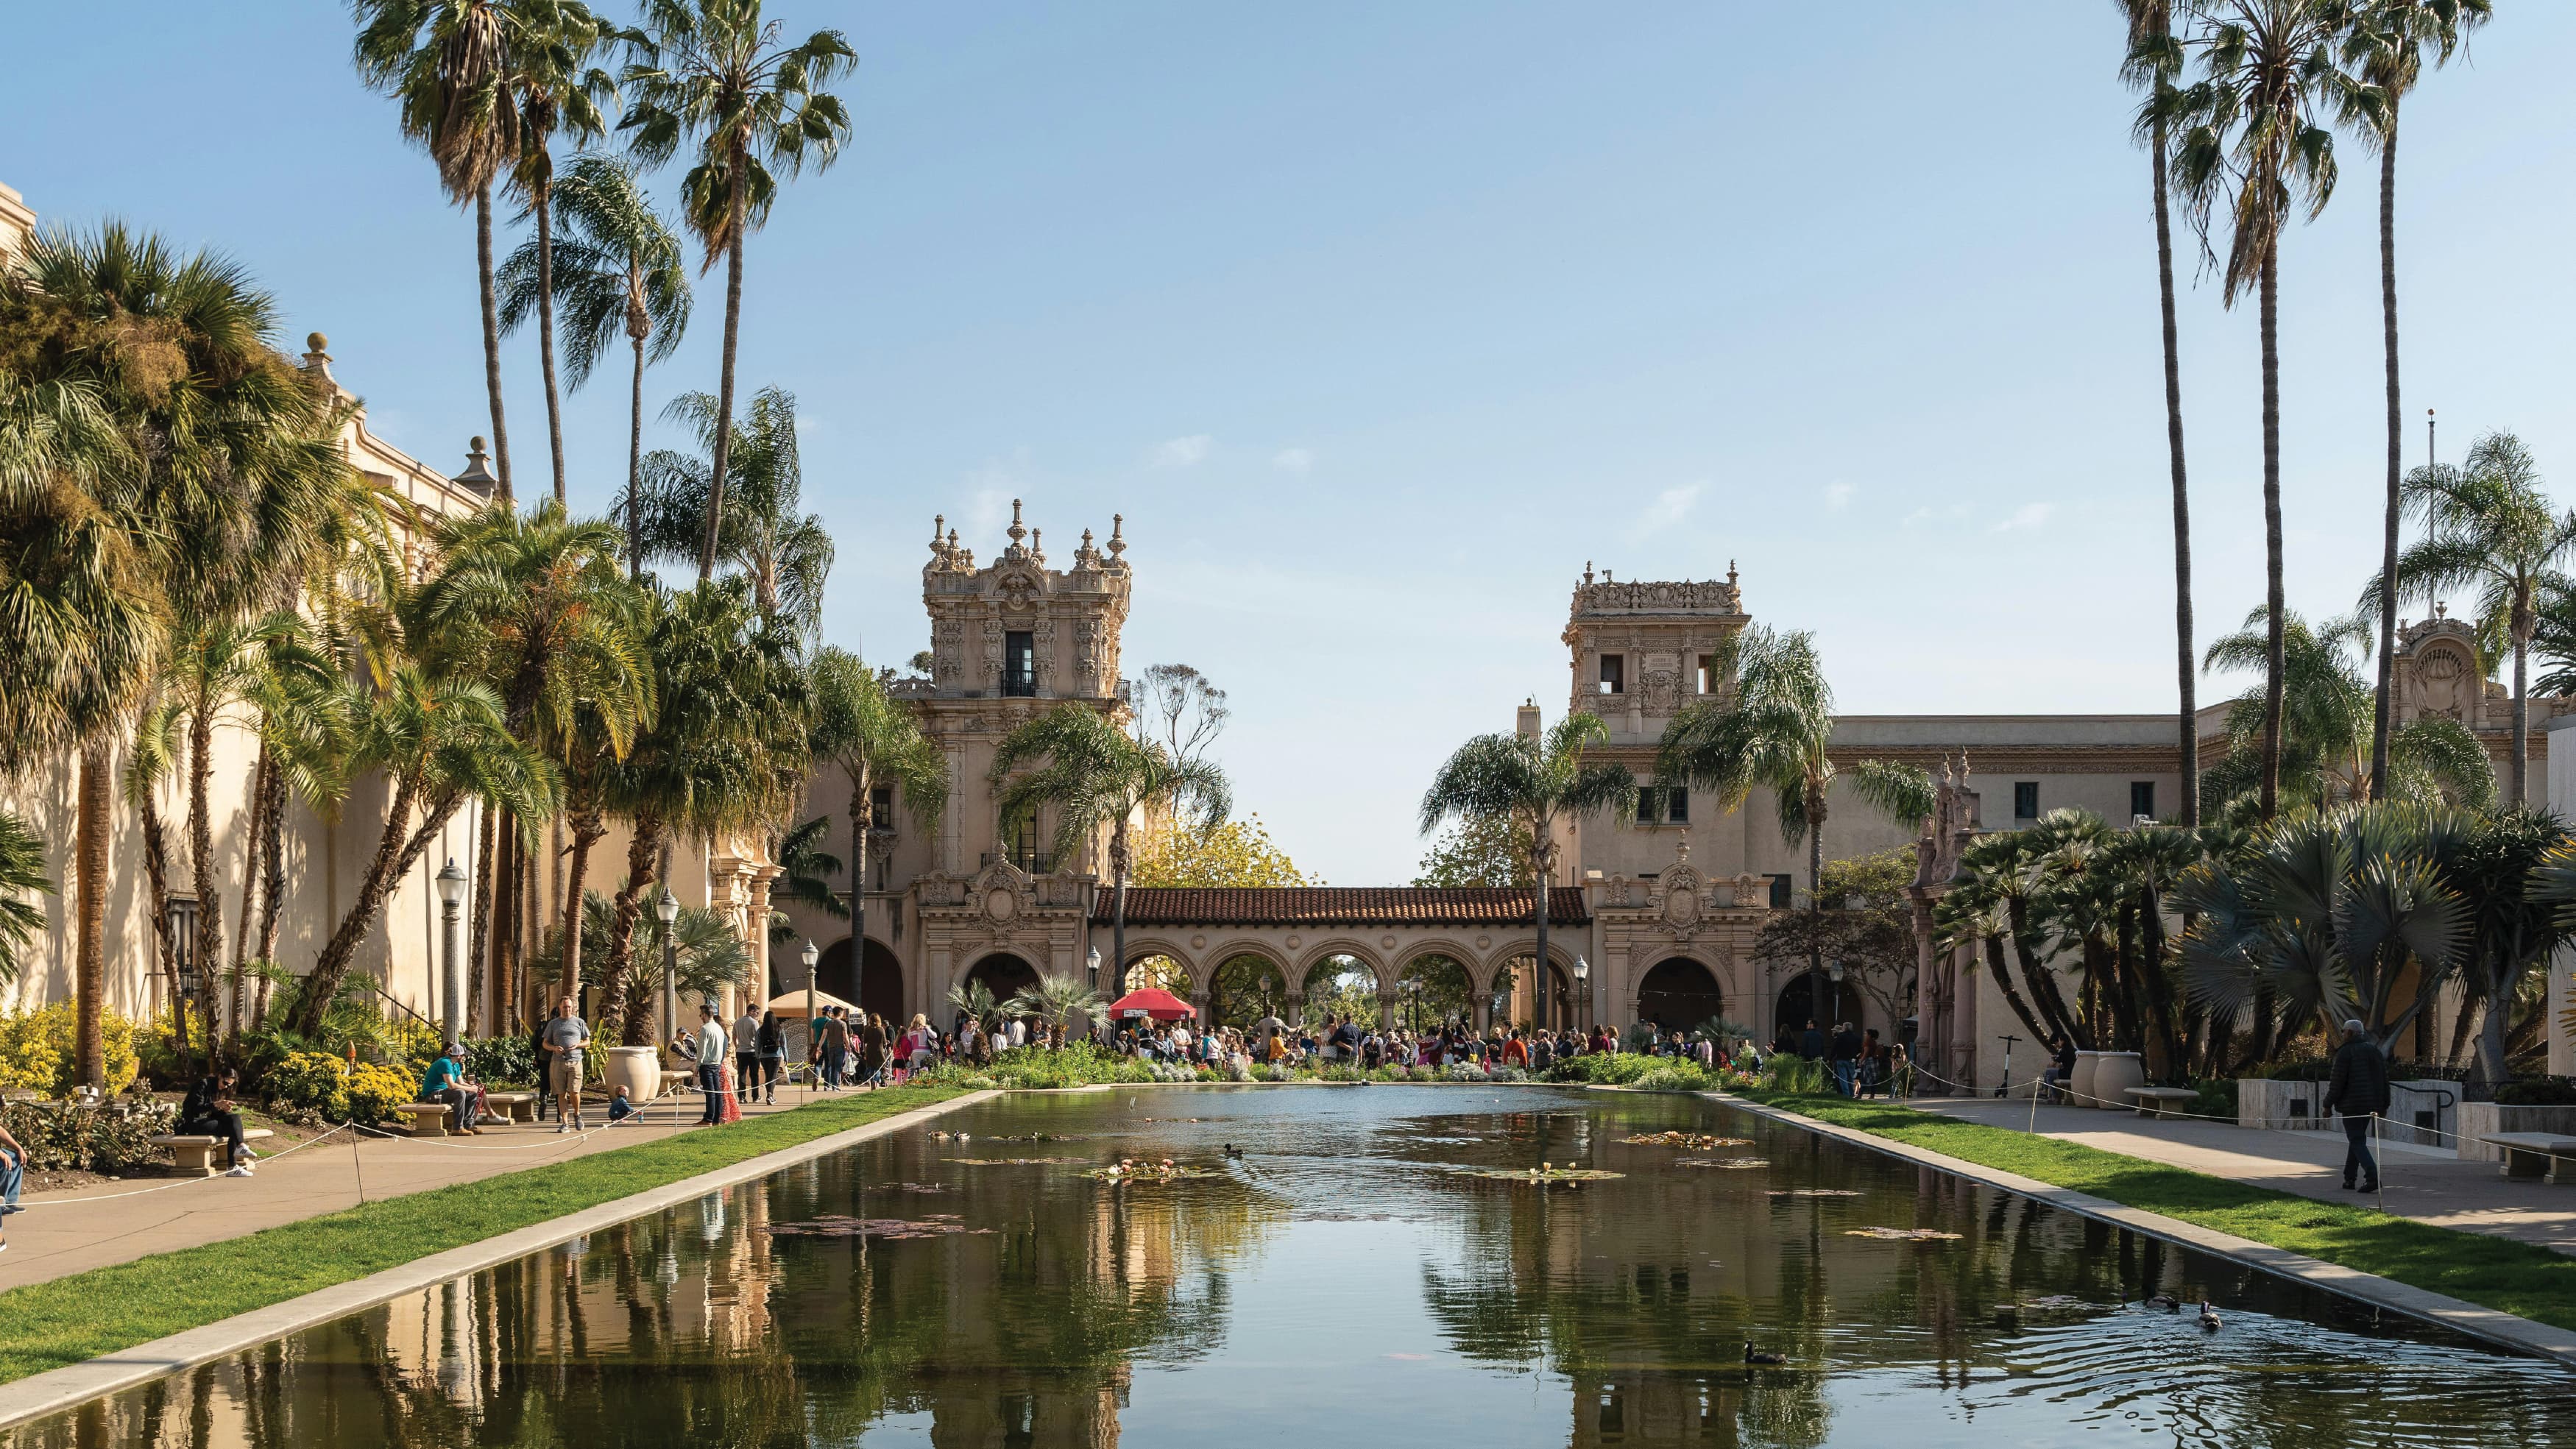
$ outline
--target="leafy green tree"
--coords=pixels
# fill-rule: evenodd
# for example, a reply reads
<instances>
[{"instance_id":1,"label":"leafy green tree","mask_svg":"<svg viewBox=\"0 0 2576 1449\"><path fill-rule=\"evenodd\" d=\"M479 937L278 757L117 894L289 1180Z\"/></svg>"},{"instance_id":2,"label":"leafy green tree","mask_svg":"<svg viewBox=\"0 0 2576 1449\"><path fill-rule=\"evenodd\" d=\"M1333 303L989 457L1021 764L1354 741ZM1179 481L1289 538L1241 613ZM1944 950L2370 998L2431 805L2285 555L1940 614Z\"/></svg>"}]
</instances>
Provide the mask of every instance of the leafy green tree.
<instances>
[{"instance_id":1,"label":"leafy green tree","mask_svg":"<svg viewBox=\"0 0 2576 1449\"><path fill-rule=\"evenodd\" d=\"M1820 909L1826 827L1832 786L1841 781L1853 797L1899 823L1911 824L1934 812L1934 782L1920 767L1864 759L1843 770L1830 756L1835 701L1810 634L1754 627L1734 638L1732 688L1684 708L1666 728L1659 747L1658 776L1715 792L1727 810L1738 809L1757 786L1774 792L1781 838L1792 847L1804 841L1809 853L1809 910ZM1810 955L1810 1001L1827 1001L1821 955Z\"/></svg>"},{"instance_id":2,"label":"leafy green tree","mask_svg":"<svg viewBox=\"0 0 2576 1449\"><path fill-rule=\"evenodd\" d=\"M839 30L818 30L796 45L781 44L778 24L763 19L761 0L645 0L641 26L628 35L635 57L622 76L630 104L620 128L632 131L632 149L647 165L658 167L688 145L694 159L682 182L685 221L704 246L708 269L720 255L727 263L726 307L706 509L701 525L700 582L714 576L725 491L730 484L735 376L746 236L765 222L783 178L830 167L850 131L850 119L841 99L826 90L856 58Z\"/></svg>"},{"instance_id":3,"label":"leafy green tree","mask_svg":"<svg viewBox=\"0 0 2576 1449\"><path fill-rule=\"evenodd\" d=\"M1499 823L1516 834L1533 897L1534 959L1544 968L1548 958L1548 886L1553 885L1561 835L1582 817L1607 811L1622 815L1635 811L1639 785L1625 765L1588 759L1587 754L1607 741L1608 727L1596 714L1574 710L1535 737L1512 733L1478 735L1459 747L1439 768L1418 809L1418 829L1426 837L1448 822L1477 822L1486 829Z\"/></svg>"},{"instance_id":4,"label":"leafy green tree","mask_svg":"<svg viewBox=\"0 0 2576 1449\"><path fill-rule=\"evenodd\" d=\"M1479 818L1463 818L1438 835L1426 850L1411 885L1420 888L1461 887L1528 888L1533 881L1518 830L1507 817Z\"/></svg>"},{"instance_id":5,"label":"leafy green tree","mask_svg":"<svg viewBox=\"0 0 2576 1449\"><path fill-rule=\"evenodd\" d=\"M2188 490L2181 399L2169 199L2171 132L2179 116L2177 87L2184 54L2173 33L2173 0L2114 0L2127 26L2128 47L2121 74L2133 88L2146 92L2134 129L2135 138L2149 151L2158 267L2164 394L2174 526L2178 684L2178 745L2185 825L2199 824L2198 743Z\"/></svg>"},{"instance_id":6,"label":"leafy green tree","mask_svg":"<svg viewBox=\"0 0 2576 1449\"><path fill-rule=\"evenodd\" d=\"M2331 122L2335 117L2374 116L2376 102L2335 63L2346 7L2342 0L2204 0L2197 8L2207 23L2188 43L2200 53L2200 75L2174 99L2173 112L2183 123L2175 140L2172 181L2212 257L2208 239L2222 212L2229 245L2220 265L2223 303L2231 307L2249 288L2258 294L2269 642L2259 796L2267 816L2277 809L2281 752L2283 580L2279 434L2278 261L2283 238L2294 211L2313 219L2329 200L2336 179Z\"/></svg>"},{"instance_id":7,"label":"leafy green tree","mask_svg":"<svg viewBox=\"0 0 2576 1449\"><path fill-rule=\"evenodd\" d=\"M1324 882L1307 874L1274 842L1257 814L1202 829L1165 825L1145 826L1136 854L1134 887L1259 888L1321 886Z\"/></svg>"},{"instance_id":8,"label":"leafy green tree","mask_svg":"<svg viewBox=\"0 0 2576 1449\"><path fill-rule=\"evenodd\" d=\"M2367 656L2372 634L2362 613L2311 625L2294 613L2278 633L2283 660L2279 745L2279 798L2308 809L2370 800L2373 693L2357 662ZM2496 799L2494 773L2485 748L2465 726L2446 717L2426 714L2393 734L2383 794L2388 799L2428 803L2446 798L2471 809L2489 809ZM2226 717L2230 753L2203 775L2205 809L2253 792L2259 784L2266 695L2258 685L2239 697ZM2244 627L2211 643L2206 659L2211 670L2261 668L2274 636L2259 609L2247 616Z\"/></svg>"},{"instance_id":9,"label":"leafy green tree","mask_svg":"<svg viewBox=\"0 0 2576 1449\"><path fill-rule=\"evenodd\" d=\"M847 813L853 840L849 947L853 964L864 962L864 898L872 835L879 825L874 814L874 789L881 783L894 787L917 822L936 822L944 810L951 784L946 754L922 728L915 712L887 693L884 679L853 653L828 645L816 654L811 673L813 722L809 745L814 761L839 765L852 784Z\"/></svg>"},{"instance_id":10,"label":"leafy green tree","mask_svg":"<svg viewBox=\"0 0 2576 1449\"><path fill-rule=\"evenodd\" d=\"M645 196L631 163L591 154L576 159L552 189L553 210L562 227L546 249L532 241L519 247L502 265L499 276L502 327L513 330L535 313L549 334L556 326L542 315L552 308L561 308L568 387L578 392L621 335L632 349L629 467L625 513L631 574L640 574L643 380L646 365L667 359L684 336L692 302L681 245L666 221Z\"/></svg>"},{"instance_id":11,"label":"leafy green tree","mask_svg":"<svg viewBox=\"0 0 2576 1449\"><path fill-rule=\"evenodd\" d=\"M2541 489L2537 463L2527 447L2511 433L2493 432L2475 440L2459 469L2432 463L2409 473L2403 486L2406 501L2424 523L2427 534L2398 558L2396 594L2433 603L2456 592L2474 591L2483 656L2491 661L2509 651L2513 660L2512 741L2506 799L2516 809L2528 804L2528 663L2543 600L2569 592L2571 583L2560 567L2576 549L2576 510L2554 512ZM2365 589L2365 602L2383 592L2376 578Z\"/></svg>"},{"instance_id":12,"label":"leafy green tree","mask_svg":"<svg viewBox=\"0 0 2576 1449\"><path fill-rule=\"evenodd\" d=\"M722 496L717 556L750 579L763 612L789 619L810 639L819 633L824 586L836 552L820 516L801 512L801 470L794 396L781 389L766 386L755 395L745 416L732 426L731 476ZM641 509L629 505L628 512L642 519L638 536L647 558L689 558L697 552L701 522L718 503L709 459L673 450L657 450L643 459ZM711 458L719 429L715 398L705 393L687 393L673 400L663 415L691 426Z\"/></svg>"},{"instance_id":13,"label":"leafy green tree","mask_svg":"<svg viewBox=\"0 0 2576 1449\"><path fill-rule=\"evenodd\" d=\"M44 929L46 918L42 906L28 897L55 893L46 867L44 842L20 815L0 810L0 984L15 983L25 965L29 946Z\"/></svg>"},{"instance_id":14,"label":"leafy green tree","mask_svg":"<svg viewBox=\"0 0 2576 1449\"><path fill-rule=\"evenodd\" d=\"M2362 138L2377 149L2380 161L2378 222L2381 270L2387 445L2382 577L2399 574L2403 438L2396 299L2394 204L2398 123L2403 99L2419 81L2428 52L2443 65L2463 46L2467 32L2491 19L2491 0L2361 0L2352 14L2345 44L2346 61L2375 96L2377 106L2358 114ZM2388 592L2379 601L2379 657L2375 695L2371 781L2374 797L2385 798L2392 722L2391 675L2395 646L2397 596Z\"/></svg>"},{"instance_id":15,"label":"leafy green tree","mask_svg":"<svg viewBox=\"0 0 2576 1449\"><path fill-rule=\"evenodd\" d=\"M1124 949L1125 902L1135 863L1131 829L1135 819L1161 817L1200 829L1222 823L1231 810L1231 788L1221 768L1204 758L1176 758L1158 742L1138 740L1097 708L1069 702L1012 730L996 750L989 777L1002 788L997 803L1002 819L1035 818L1042 809L1054 811L1053 855L1068 866L1104 828L1109 832L1108 859L1113 886L1113 970L1122 973L1128 961Z\"/></svg>"}]
</instances>

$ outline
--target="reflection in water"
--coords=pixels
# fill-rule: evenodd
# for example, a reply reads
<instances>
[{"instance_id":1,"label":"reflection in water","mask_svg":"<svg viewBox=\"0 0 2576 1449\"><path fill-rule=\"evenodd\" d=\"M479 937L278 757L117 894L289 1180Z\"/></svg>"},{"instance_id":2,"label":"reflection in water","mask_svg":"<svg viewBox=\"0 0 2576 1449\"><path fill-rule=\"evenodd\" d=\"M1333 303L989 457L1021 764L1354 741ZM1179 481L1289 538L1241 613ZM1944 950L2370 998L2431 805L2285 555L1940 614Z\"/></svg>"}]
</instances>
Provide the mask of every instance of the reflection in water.
<instances>
[{"instance_id":1,"label":"reflection in water","mask_svg":"<svg viewBox=\"0 0 2576 1449\"><path fill-rule=\"evenodd\" d=\"M943 1121L963 1142L913 1132L549 1250L5 1435L17 1446L841 1445L1046 1446L1300 1444L1375 1425L1385 1439L1583 1445L2053 1442L2078 1431L2129 1429L2160 1443L2272 1446L2576 1443L2576 1393L2558 1370L2485 1352L2301 1288L1691 1099L1508 1089L1373 1087L1360 1089L1149 1091L998 1101ZM1617 1139L1666 1129L1749 1135L1766 1167L1719 1172L1680 1165L1684 1152ZM822 1219L925 1220L936 1212L976 1232L897 1238L772 1233ZM1169 1183L1103 1183L1082 1175L1094 1163L1168 1156L1224 1175ZM994 1135L1059 1133L1075 1163L970 1164ZM1544 1161L1623 1173L1619 1179L1547 1189L1449 1169L1527 1167ZM2139 1304L2154 1291L2228 1306L2219 1335ZM1957 1238L1913 1243L1850 1236L1855 1228L1933 1229ZM1748 1368L1747 1340L1789 1362Z\"/></svg>"}]
</instances>

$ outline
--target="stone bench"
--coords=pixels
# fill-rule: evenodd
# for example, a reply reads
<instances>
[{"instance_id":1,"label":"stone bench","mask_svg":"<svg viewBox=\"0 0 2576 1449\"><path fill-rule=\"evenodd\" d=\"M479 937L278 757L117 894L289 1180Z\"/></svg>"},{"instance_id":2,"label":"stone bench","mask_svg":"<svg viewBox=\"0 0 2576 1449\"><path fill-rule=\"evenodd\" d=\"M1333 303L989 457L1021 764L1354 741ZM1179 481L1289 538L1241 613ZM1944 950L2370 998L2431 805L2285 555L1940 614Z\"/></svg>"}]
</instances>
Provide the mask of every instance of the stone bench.
<instances>
[{"instance_id":1,"label":"stone bench","mask_svg":"<svg viewBox=\"0 0 2576 1449\"><path fill-rule=\"evenodd\" d=\"M694 1069L684 1070L664 1070L661 1074L661 1086L659 1095L667 1096L677 1092L697 1090L699 1083L698 1075Z\"/></svg>"},{"instance_id":2,"label":"stone bench","mask_svg":"<svg viewBox=\"0 0 2576 1449\"><path fill-rule=\"evenodd\" d=\"M445 1103L426 1103L417 1102L395 1105L394 1111L410 1119L409 1126L410 1135L416 1138L442 1138L449 1135L447 1123L451 1108Z\"/></svg>"},{"instance_id":3,"label":"stone bench","mask_svg":"<svg viewBox=\"0 0 2576 1449\"><path fill-rule=\"evenodd\" d=\"M2182 1107L2199 1099L2197 1089L2166 1087L2132 1087L2123 1089L2125 1095L2138 1099L2134 1105L2137 1115L2156 1119L2187 1116Z\"/></svg>"},{"instance_id":4,"label":"stone bench","mask_svg":"<svg viewBox=\"0 0 2576 1449\"><path fill-rule=\"evenodd\" d=\"M2576 1171L2576 1139L2544 1133L2497 1133L2483 1136L2480 1141L2501 1149L2503 1156L2500 1172L2504 1177L2527 1179L2537 1177L2554 1184L2563 1180L2560 1173Z\"/></svg>"},{"instance_id":5,"label":"stone bench","mask_svg":"<svg viewBox=\"0 0 2576 1449\"><path fill-rule=\"evenodd\" d=\"M492 1114L510 1122L521 1123L532 1123L536 1121L538 1094L533 1091L485 1091L485 1104Z\"/></svg>"},{"instance_id":6,"label":"stone bench","mask_svg":"<svg viewBox=\"0 0 2576 1449\"><path fill-rule=\"evenodd\" d=\"M220 1171L213 1164L214 1152L226 1145L226 1138L205 1135L163 1134L148 1139L153 1145L168 1148L173 1152L177 1175L211 1177ZM274 1133L268 1128L246 1128L243 1133L244 1143L271 1138Z\"/></svg>"}]
</instances>

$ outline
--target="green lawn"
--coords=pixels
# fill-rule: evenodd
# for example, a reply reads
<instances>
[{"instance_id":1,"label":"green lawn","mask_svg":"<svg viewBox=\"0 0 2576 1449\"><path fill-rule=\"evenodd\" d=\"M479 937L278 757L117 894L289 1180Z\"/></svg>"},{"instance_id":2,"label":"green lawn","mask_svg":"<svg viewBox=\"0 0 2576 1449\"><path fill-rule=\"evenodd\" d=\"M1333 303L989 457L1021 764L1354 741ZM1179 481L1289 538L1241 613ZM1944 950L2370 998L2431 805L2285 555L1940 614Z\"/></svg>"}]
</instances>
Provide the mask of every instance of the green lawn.
<instances>
[{"instance_id":1,"label":"green lawn","mask_svg":"<svg viewBox=\"0 0 2576 1449\"><path fill-rule=\"evenodd\" d=\"M1746 1098L1830 1123L2121 1203L2563 1328L2576 1329L2576 1258L2492 1236L2454 1231L2384 1214L2356 1199L2353 1205L2323 1202L2045 1137L1961 1121L1880 1102L1748 1092Z\"/></svg>"},{"instance_id":2,"label":"green lawn","mask_svg":"<svg viewBox=\"0 0 2576 1449\"><path fill-rule=\"evenodd\" d=\"M897 1088L816 1101L789 1112L753 1118L722 1130L684 1133L600 1154L359 1206L250 1234L0 1293L0 1383L51 1370L265 1306L959 1095L954 1087Z\"/></svg>"}]
</instances>

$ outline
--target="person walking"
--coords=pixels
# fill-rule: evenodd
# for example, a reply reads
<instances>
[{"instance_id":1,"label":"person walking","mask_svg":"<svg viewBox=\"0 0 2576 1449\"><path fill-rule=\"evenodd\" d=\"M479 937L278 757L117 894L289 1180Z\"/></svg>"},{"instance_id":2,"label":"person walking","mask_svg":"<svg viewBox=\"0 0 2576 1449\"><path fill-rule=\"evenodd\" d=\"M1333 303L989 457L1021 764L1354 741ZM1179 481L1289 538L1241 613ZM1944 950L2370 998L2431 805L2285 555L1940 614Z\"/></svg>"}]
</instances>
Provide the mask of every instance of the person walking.
<instances>
[{"instance_id":1,"label":"person walking","mask_svg":"<svg viewBox=\"0 0 2576 1449\"><path fill-rule=\"evenodd\" d=\"M697 1033L695 1058L704 1102L704 1112L699 1125L719 1125L724 1121L725 1065L728 1045L726 1033L712 1001L702 1001L700 1008L701 1023Z\"/></svg>"},{"instance_id":2,"label":"person walking","mask_svg":"<svg viewBox=\"0 0 2576 1449\"><path fill-rule=\"evenodd\" d=\"M757 1058L762 1071L763 1097L765 1105L775 1105L775 1092L783 1071L785 1042L774 1011L764 1011L756 1032Z\"/></svg>"},{"instance_id":3,"label":"person walking","mask_svg":"<svg viewBox=\"0 0 2576 1449\"><path fill-rule=\"evenodd\" d=\"M228 1145L227 1176L246 1178L253 1175L250 1164L254 1155L244 1144L242 1115L232 1095L239 1077L235 1068L218 1060L185 1097L173 1132L180 1135L209 1136L224 1138Z\"/></svg>"},{"instance_id":4,"label":"person walking","mask_svg":"<svg viewBox=\"0 0 2576 1449\"><path fill-rule=\"evenodd\" d=\"M2379 1167L2370 1147L2373 1120L2385 1113L2391 1102L2388 1062L2378 1045L2369 1039L2362 1021L2350 1018L2343 1023L2345 1041L2332 1059L2329 1085L2324 1104L2326 1112L2340 1112L2348 1146L2341 1181L2342 1188L2373 1195L2379 1191Z\"/></svg>"},{"instance_id":5,"label":"person walking","mask_svg":"<svg viewBox=\"0 0 2576 1449\"><path fill-rule=\"evenodd\" d=\"M546 1022L540 1038L546 1052L546 1079L556 1097L557 1133L585 1130L581 1109L587 1050L592 1035L586 1023L577 1013L575 999L568 995L558 1001L554 1015Z\"/></svg>"},{"instance_id":6,"label":"person walking","mask_svg":"<svg viewBox=\"0 0 2576 1449\"><path fill-rule=\"evenodd\" d=\"M758 1042L761 1020L746 999L742 1013L731 1025L728 1032L729 1042L735 1061L735 1078L745 1103L757 1099L760 1065Z\"/></svg>"},{"instance_id":7,"label":"person walking","mask_svg":"<svg viewBox=\"0 0 2576 1449\"><path fill-rule=\"evenodd\" d=\"M7 1251L6 1217L19 1211L18 1199L21 1191L27 1158L26 1150L4 1127L0 1125L0 1252Z\"/></svg>"}]
</instances>

